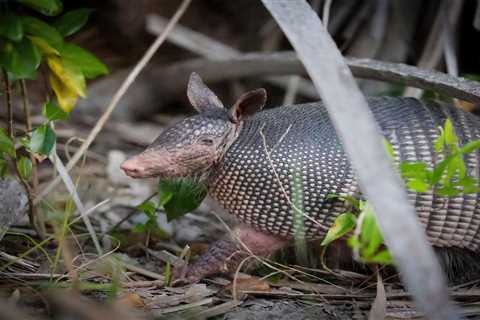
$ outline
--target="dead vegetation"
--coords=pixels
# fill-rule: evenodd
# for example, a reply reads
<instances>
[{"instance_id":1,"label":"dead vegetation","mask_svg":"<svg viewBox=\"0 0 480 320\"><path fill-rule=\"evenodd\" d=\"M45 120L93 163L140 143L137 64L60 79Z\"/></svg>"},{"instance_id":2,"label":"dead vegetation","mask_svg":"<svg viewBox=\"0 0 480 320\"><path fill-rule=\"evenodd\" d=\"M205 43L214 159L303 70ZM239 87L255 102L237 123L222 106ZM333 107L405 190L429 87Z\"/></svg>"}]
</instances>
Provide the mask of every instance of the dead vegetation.
<instances>
[{"instance_id":1,"label":"dead vegetation","mask_svg":"<svg viewBox=\"0 0 480 320\"><path fill-rule=\"evenodd\" d=\"M87 29L74 37L74 41L88 47L109 65L112 73L89 84L89 98L79 101L69 121L56 123L58 155L38 163L38 181L34 202L47 227L44 234L38 234L25 216L11 217L26 210L28 199L14 194L9 188L18 188L0 181L0 227L11 225L0 243L0 319L43 319L67 317L74 319L137 319L196 318L254 319L268 316L278 318L359 319L367 317L400 319L420 317L397 277L379 278L374 271L358 272L342 270L341 266L331 265L329 269L321 268L318 249L309 253L310 264L301 266L291 261L292 251L262 264L254 270L238 272L233 279L227 276L207 279L198 284L170 287L171 267L180 264L205 250L206 244L226 233L232 220L210 201L206 201L192 213L168 223L163 212L157 212L157 228L138 231L138 226L146 223L147 217L137 206L156 194L157 182L128 179L118 168L121 162L150 143L164 127L191 112L186 103L185 88L188 76L193 71L200 73L205 81L214 85L224 101L232 101L239 93L261 85L269 90L268 106L317 100L317 92L278 26L259 1L140 1L134 6L111 0L101 4L91 1L97 12ZM471 44L478 36L479 9L473 1L314 1L310 4L328 24L328 30L347 59L347 63L359 83L364 94L429 95L439 99L456 98L454 102L460 107L475 111L480 99L480 88L476 82L455 76L467 76L472 80L480 71L477 54ZM450 286L450 295L460 307L464 317L477 317L480 313L478 281ZM32 110L39 110L46 90L40 80L27 82ZM20 108L13 110L19 130L24 130ZM42 122L38 117L32 117L33 125ZM18 95L13 96L13 105L19 104ZM66 4L76 8L75 0Z\"/></svg>"}]
</instances>

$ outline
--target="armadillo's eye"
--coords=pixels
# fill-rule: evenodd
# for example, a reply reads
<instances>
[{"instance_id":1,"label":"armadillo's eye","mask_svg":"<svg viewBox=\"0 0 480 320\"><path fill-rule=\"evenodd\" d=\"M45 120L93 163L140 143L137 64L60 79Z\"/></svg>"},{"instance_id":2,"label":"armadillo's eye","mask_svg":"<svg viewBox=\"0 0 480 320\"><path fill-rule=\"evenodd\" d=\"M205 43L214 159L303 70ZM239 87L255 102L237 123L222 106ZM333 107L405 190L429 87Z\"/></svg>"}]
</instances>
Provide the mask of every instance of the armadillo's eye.
<instances>
[{"instance_id":1,"label":"armadillo's eye","mask_svg":"<svg viewBox=\"0 0 480 320\"><path fill-rule=\"evenodd\" d=\"M214 141L212 139L206 138L202 138L200 141L200 143L204 145L209 146L213 145Z\"/></svg>"}]
</instances>

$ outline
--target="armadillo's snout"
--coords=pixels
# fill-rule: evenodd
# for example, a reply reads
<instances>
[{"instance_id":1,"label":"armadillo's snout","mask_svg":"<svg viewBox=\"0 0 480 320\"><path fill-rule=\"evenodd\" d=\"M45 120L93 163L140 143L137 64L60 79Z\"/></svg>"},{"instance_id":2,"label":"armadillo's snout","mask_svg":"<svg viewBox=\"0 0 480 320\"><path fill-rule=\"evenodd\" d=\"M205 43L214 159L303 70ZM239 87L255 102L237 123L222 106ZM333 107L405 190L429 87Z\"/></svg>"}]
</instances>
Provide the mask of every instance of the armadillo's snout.
<instances>
[{"instance_id":1,"label":"armadillo's snout","mask_svg":"<svg viewBox=\"0 0 480 320\"><path fill-rule=\"evenodd\" d=\"M146 174L146 170L145 168L139 160L138 157L134 157L123 162L121 166L121 168L125 173L127 175L133 178L140 178L145 176Z\"/></svg>"}]
</instances>

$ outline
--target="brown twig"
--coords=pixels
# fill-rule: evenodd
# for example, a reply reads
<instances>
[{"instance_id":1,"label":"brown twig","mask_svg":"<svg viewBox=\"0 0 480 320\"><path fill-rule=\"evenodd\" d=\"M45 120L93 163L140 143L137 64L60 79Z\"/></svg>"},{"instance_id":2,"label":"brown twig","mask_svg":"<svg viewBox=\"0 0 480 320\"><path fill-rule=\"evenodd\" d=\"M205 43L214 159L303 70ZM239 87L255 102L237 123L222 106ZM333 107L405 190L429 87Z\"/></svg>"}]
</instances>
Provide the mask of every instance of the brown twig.
<instances>
[{"instance_id":1,"label":"brown twig","mask_svg":"<svg viewBox=\"0 0 480 320\"><path fill-rule=\"evenodd\" d=\"M32 225L35 229L41 239L44 239L46 234L45 226L45 222L42 216L38 214L37 208L33 203L34 196L36 195L38 188L39 182L38 178L37 163L33 153L30 153L30 158L32 165L31 188L27 189L28 202L29 202L31 218ZM28 98L28 93L26 85L25 80L21 80L21 92L23 107L25 118L26 132L29 133L32 131L32 126L30 106Z\"/></svg>"},{"instance_id":2,"label":"brown twig","mask_svg":"<svg viewBox=\"0 0 480 320\"><path fill-rule=\"evenodd\" d=\"M14 122L13 117L13 108L10 82L6 70L3 70L3 74L5 90L5 96L7 109L7 113L8 133L13 142L15 142ZM42 232L36 228L35 213L31 188L28 182L21 175L17 166L15 157L11 157L11 159L16 175L23 186L27 194L29 207L29 219L32 226L37 232L40 237L43 236Z\"/></svg>"}]
</instances>

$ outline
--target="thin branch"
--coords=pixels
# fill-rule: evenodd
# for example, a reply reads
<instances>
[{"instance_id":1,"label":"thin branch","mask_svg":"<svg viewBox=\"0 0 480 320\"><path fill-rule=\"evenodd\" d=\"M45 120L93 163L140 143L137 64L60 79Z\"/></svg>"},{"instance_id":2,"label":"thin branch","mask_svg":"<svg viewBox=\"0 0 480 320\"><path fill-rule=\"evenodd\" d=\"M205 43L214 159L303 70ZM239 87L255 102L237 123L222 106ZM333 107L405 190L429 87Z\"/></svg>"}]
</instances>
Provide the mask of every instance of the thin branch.
<instances>
[{"instance_id":1,"label":"thin branch","mask_svg":"<svg viewBox=\"0 0 480 320\"><path fill-rule=\"evenodd\" d=\"M173 16L164 30L152 44L124 81L112 98L108 106L84 142L66 166L67 173L75 166L103 128L118 103L143 69L151 59L160 46L161 46L175 25L189 6L191 0L183 0L181 4ZM38 195L34 202L36 204L46 195L55 188L57 184L61 181L61 177L57 177Z\"/></svg>"},{"instance_id":2,"label":"thin branch","mask_svg":"<svg viewBox=\"0 0 480 320\"><path fill-rule=\"evenodd\" d=\"M27 189L28 202L29 202L32 226L37 232L40 238L43 239L46 237L46 233L44 220L42 216L38 214L37 207L33 203L34 196L38 189L39 182L38 178L37 163L33 153L29 152L32 165L32 169L31 180L32 184L30 188ZM32 131L32 125L30 107L28 97L28 93L26 85L25 80L20 80L21 88L21 93L25 118L26 132L28 133Z\"/></svg>"},{"instance_id":3,"label":"thin branch","mask_svg":"<svg viewBox=\"0 0 480 320\"><path fill-rule=\"evenodd\" d=\"M7 130L8 134L12 140L13 142L14 140L14 132L13 113L13 109L11 97L11 88L9 79L6 70L2 69L3 70L3 74L5 93L5 97L7 109Z\"/></svg>"}]
</instances>

